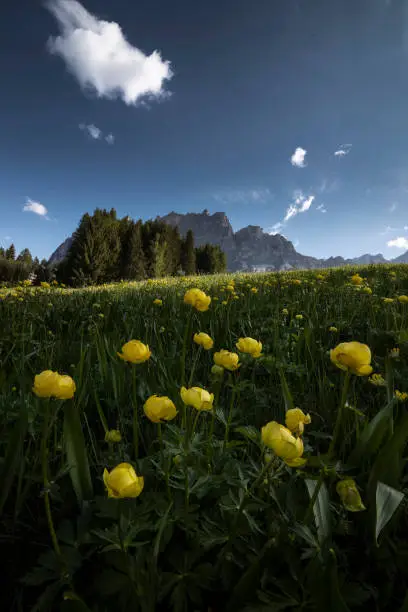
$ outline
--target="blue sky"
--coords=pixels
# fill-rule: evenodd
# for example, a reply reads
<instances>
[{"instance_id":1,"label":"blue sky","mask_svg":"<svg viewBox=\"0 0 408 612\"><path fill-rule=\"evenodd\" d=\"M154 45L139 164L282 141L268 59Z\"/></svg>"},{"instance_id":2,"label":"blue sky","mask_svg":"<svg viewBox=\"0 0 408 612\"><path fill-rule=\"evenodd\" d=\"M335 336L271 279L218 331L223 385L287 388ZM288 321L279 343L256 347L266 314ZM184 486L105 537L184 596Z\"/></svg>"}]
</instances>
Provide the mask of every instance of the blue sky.
<instances>
[{"instance_id":1,"label":"blue sky","mask_svg":"<svg viewBox=\"0 0 408 612\"><path fill-rule=\"evenodd\" d=\"M302 253L320 257L383 252L386 257L396 256L408 249L408 110L408 3L401 0L209 0L202 4L185 0L130 1L126 0L53 0L47 3L20 0L3 8L0 26L2 93L0 100L0 244L7 246L12 239L18 250L27 246L38 257L47 257L74 230L82 214L97 207L115 207L119 214L146 219L171 212L226 211L235 230L249 224L285 234Z\"/></svg>"}]
</instances>

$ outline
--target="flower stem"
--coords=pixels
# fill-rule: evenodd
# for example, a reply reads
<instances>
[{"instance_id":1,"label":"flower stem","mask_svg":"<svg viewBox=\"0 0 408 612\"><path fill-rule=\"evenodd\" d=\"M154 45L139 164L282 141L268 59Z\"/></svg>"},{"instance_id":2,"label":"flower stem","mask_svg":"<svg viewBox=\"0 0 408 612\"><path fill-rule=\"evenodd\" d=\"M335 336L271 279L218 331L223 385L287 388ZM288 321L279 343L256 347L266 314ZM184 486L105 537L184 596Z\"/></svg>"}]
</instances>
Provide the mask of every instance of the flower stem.
<instances>
[{"instance_id":1,"label":"flower stem","mask_svg":"<svg viewBox=\"0 0 408 612\"><path fill-rule=\"evenodd\" d=\"M137 459L139 454L139 421L138 417L137 396L136 371L136 369L133 365L131 372L132 382L132 396L133 418L133 442L135 458Z\"/></svg>"},{"instance_id":2,"label":"flower stem","mask_svg":"<svg viewBox=\"0 0 408 612\"><path fill-rule=\"evenodd\" d=\"M224 446L224 450L226 446L227 446L229 437L229 433L232 419L234 403L236 394L235 386L233 386L231 394L229 409L226 427L225 426ZM232 376L233 375L229 374L229 379L232 385Z\"/></svg>"},{"instance_id":3,"label":"flower stem","mask_svg":"<svg viewBox=\"0 0 408 612\"><path fill-rule=\"evenodd\" d=\"M49 400L47 400L43 424L41 447L41 453L42 469L44 493L44 500L46 516L49 530L54 550L57 557L62 564L62 557L53 521L51 510L49 490L50 484L48 476L48 448L47 444L49 432L49 417L50 409Z\"/></svg>"},{"instance_id":4,"label":"flower stem","mask_svg":"<svg viewBox=\"0 0 408 612\"><path fill-rule=\"evenodd\" d=\"M333 435L330 446L328 452L328 459L330 460L334 453L339 435L342 423L344 408L346 402L348 390L350 379L350 373L351 372L347 371L344 377L343 387L341 397L340 403L338 409L337 417L334 430Z\"/></svg>"},{"instance_id":5,"label":"flower stem","mask_svg":"<svg viewBox=\"0 0 408 612\"><path fill-rule=\"evenodd\" d=\"M185 370L186 363L187 345L190 334L191 323L192 319L193 313L192 309L190 309L187 320L185 328L181 358L181 386L185 386L186 379Z\"/></svg>"},{"instance_id":6,"label":"flower stem","mask_svg":"<svg viewBox=\"0 0 408 612\"><path fill-rule=\"evenodd\" d=\"M199 346L197 351L195 357L191 371L189 380L188 385L188 387L191 387L193 382L193 379L196 367L198 360L198 358L201 352L201 346Z\"/></svg>"}]
</instances>

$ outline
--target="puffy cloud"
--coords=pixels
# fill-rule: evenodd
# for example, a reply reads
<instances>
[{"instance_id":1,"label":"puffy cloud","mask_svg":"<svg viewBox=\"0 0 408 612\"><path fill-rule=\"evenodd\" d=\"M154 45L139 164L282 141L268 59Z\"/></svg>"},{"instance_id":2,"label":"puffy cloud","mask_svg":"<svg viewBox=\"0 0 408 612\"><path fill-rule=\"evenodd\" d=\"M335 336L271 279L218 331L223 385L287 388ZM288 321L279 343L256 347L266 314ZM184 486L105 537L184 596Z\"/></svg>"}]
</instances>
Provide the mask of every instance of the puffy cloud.
<instances>
[{"instance_id":1,"label":"puffy cloud","mask_svg":"<svg viewBox=\"0 0 408 612\"><path fill-rule=\"evenodd\" d=\"M24 213L25 212L32 212L47 219L48 219L47 215L48 211L46 207L42 204L40 203L27 198L27 201L23 208Z\"/></svg>"},{"instance_id":2,"label":"puffy cloud","mask_svg":"<svg viewBox=\"0 0 408 612\"><path fill-rule=\"evenodd\" d=\"M301 147L297 147L295 151L292 155L290 159L292 165L296 167L302 168L306 166L305 157L307 153L307 151Z\"/></svg>"},{"instance_id":3,"label":"puffy cloud","mask_svg":"<svg viewBox=\"0 0 408 612\"><path fill-rule=\"evenodd\" d=\"M93 124L85 124L81 123L78 128L87 133L92 139L97 140L105 140L109 144L113 144L115 139L114 135L111 133L105 136L100 128L99 128Z\"/></svg>"},{"instance_id":4,"label":"puffy cloud","mask_svg":"<svg viewBox=\"0 0 408 612\"><path fill-rule=\"evenodd\" d=\"M75 76L82 88L91 88L99 97L110 98L120 98L128 105L133 105L145 98L161 98L166 95L164 88L165 81L173 76L169 62L162 60L160 53L155 50L149 56L127 41L119 24L99 19L90 13L76 0L48 0L47 7L57 20L61 35L49 38L48 48L51 53L61 56L70 72Z\"/></svg>"},{"instance_id":5,"label":"puffy cloud","mask_svg":"<svg viewBox=\"0 0 408 612\"><path fill-rule=\"evenodd\" d=\"M402 249L408 249L408 239L404 237L398 237L395 239L391 240L387 242L387 246L390 247L394 247Z\"/></svg>"},{"instance_id":6,"label":"puffy cloud","mask_svg":"<svg viewBox=\"0 0 408 612\"><path fill-rule=\"evenodd\" d=\"M340 145L339 149L334 152L334 156L341 158L349 154L351 150L352 146L352 144L342 144L344 145Z\"/></svg>"}]
</instances>

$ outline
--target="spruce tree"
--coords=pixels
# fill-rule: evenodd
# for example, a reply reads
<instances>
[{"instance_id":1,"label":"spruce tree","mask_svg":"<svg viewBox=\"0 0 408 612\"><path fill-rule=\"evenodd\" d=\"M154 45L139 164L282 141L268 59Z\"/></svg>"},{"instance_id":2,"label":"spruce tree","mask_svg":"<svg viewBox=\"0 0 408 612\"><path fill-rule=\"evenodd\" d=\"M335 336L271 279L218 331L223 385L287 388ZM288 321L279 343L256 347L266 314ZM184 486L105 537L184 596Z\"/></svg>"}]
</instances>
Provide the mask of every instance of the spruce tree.
<instances>
[{"instance_id":1,"label":"spruce tree","mask_svg":"<svg viewBox=\"0 0 408 612\"><path fill-rule=\"evenodd\" d=\"M6 249L5 257L10 261L15 261L16 255L16 250L14 245L13 242L7 250Z\"/></svg>"},{"instance_id":2,"label":"spruce tree","mask_svg":"<svg viewBox=\"0 0 408 612\"><path fill-rule=\"evenodd\" d=\"M196 272L196 255L194 247L194 236L192 230L188 230L186 237L183 243L182 262L182 266L184 271L186 275L194 275Z\"/></svg>"},{"instance_id":3,"label":"spruce tree","mask_svg":"<svg viewBox=\"0 0 408 612\"><path fill-rule=\"evenodd\" d=\"M124 242L122 245L122 261L123 279L142 280L146 276L145 263L145 259L142 240L142 223L140 220L136 223L132 222L124 237Z\"/></svg>"},{"instance_id":4,"label":"spruce tree","mask_svg":"<svg viewBox=\"0 0 408 612\"><path fill-rule=\"evenodd\" d=\"M20 253L17 258L17 261L25 264L29 266L33 265L33 259L29 249L25 247Z\"/></svg>"}]
</instances>

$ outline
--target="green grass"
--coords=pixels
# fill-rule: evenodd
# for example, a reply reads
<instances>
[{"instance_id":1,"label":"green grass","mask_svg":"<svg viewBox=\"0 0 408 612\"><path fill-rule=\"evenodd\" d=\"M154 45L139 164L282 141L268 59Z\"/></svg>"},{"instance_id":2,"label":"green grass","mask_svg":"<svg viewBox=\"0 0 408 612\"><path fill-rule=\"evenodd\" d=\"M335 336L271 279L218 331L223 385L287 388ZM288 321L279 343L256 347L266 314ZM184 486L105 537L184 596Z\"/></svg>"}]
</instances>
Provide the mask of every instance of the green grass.
<instances>
[{"instance_id":1,"label":"green grass","mask_svg":"<svg viewBox=\"0 0 408 612\"><path fill-rule=\"evenodd\" d=\"M394 391L408 392L408 303L384 303L382 298L408 295L408 265L358 268L365 281L360 289L349 284L354 269L167 279L80 289L22 287L0 290L0 499L1 541L10 583L6 610L172 610L322 610L408 610L408 529L405 472L408 404L394 399ZM287 407L298 406L313 419L303 435L305 468L292 469L262 446L259 429L270 421L284 422ZM351 376L333 457L327 455L337 419L345 375L331 363L329 353L339 342L359 341L371 347L373 371L384 375L386 387L374 387L366 377ZM138 499L108 499L101 475L122 462L130 462L146 482ZM223 348L234 351L238 338L247 336L263 341L263 356L256 360L240 354L241 368L218 381L211 373L214 352ZM73 401L39 399L31 392L35 375L48 368L71 376L77 385ZM186 380L215 393L214 413L196 413L181 403L180 392L184 368ZM143 403L153 394L170 396L179 410L176 420L161 425L162 443L158 427L143 415ZM342 478L354 478L367 510L357 513L347 512L336 492L336 483ZM130 338L149 344L153 356L144 364L134 365L121 361L116 354ZM209 311L200 313L183 303L184 292L197 286L213 297ZM191 336L202 330L216 341L212 351L197 348ZM118 429L123 439L117 445L104 442L106 429ZM236 300L225 286L234 279ZM400 349L399 359L389 357L393 346ZM153 305L155 297L163 300L163 306Z\"/></svg>"}]
</instances>

